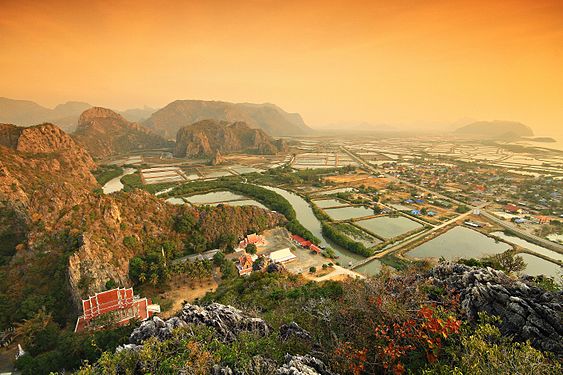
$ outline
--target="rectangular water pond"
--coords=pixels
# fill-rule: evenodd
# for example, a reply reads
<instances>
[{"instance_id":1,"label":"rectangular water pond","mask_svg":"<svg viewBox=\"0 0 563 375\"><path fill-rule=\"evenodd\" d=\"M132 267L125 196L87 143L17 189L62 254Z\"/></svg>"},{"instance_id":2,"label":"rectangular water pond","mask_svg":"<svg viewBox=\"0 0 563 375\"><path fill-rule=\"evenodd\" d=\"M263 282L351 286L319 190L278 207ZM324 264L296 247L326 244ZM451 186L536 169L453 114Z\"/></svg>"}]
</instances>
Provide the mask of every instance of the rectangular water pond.
<instances>
[{"instance_id":1,"label":"rectangular water pond","mask_svg":"<svg viewBox=\"0 0 563 375\"><path fill-rule=\"evenodd\" d=\"M374 246L382 242L381 240L374 237L370 235L366 232L358 228L351 224L347 223L338 223L334 225L337 230L341 232L352 240L361 243L365 246L369 248Z\"/></svg>"},{"instance_id":2,"label":"rectangular water pond","mask_svg":"<svg viewBox=\"0 0 563 375\"><path fill-rule=\"evenodd\" d=\"M337 220L345 220L362 217L374 215L374 211L365 207L361 206L349 206L347 207L330 209L324 210L332 219Z\"/></svg>"},{"instance_id":3,"label":"rectangular water pond","mask_svg":"<svg viewBox=\"0 0 563 375\"><path fill-rule=\"evenodd\" d=\"M349 205L348 204L348 203L340 201L341 200L331 199L327 199L325 200L314 200L313 202L317 207L322 208L341 206Z\"/></svg>"},{"instance_id":4,"label":"rectangular water pond","mask_svg":"<svg viewBox=\"0 0 563 375\"><path fill-rule=\"evenodd\" d=\"M219 202L223 202L233 200L238 200L247 199L244 196L233 193L229 191L219 191L213 192L208 193L189 196L185 198L188 202L195 204L202 204Z\"/></svg>"},{"instance_id":5,"label":"rectangular water pond","mask_svg":"<svg viewBox=\"0 0 563 375\"><path fill-rule=\"evenodd\" d=\"M393 217L385 216L358 221L355 224L365 229L386 239L396 237L421 227L422 225L414 221L402 216Z\"/></svg>"},{"instance_id":6,"label":"rectangular water pond","mask_svg":"<svg viewBox=\"0 0 563 375\"><path fill-rule=\"evenodd\" d=\"M533 276L544 275L555 278L556 279L563 274L563 268L560 266L554 263L527 253L520 253L519 256L521 256L526 264L526 267L523 273Z\"/></svg>"},{"instance_id":7,"label":"rectangular water pond","mask_svg":"<svg viewBox=\"0 0 563 375\"><path fill-rule=\"evenodd\" d=\"M485 256L498 254L510 249L511 246L503 242L497 241L481 233L465 227L458 226L415 248L405 255L418 258L436 258L443 257L449 260L460 258L481 258Z\"/></svg>"}]
</instances>

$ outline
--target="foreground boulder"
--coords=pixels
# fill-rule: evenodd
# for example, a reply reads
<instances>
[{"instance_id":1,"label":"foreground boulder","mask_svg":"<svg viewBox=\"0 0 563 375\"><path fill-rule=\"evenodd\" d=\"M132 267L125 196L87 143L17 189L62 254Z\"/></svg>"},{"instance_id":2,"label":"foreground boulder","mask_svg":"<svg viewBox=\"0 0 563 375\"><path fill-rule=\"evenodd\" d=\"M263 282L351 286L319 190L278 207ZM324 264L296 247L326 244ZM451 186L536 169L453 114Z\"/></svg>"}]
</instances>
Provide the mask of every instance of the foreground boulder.
<instances>
[{"instance_id":1,"label":"foreground boulder","mask_svg":"<svg viewBox=\"0 0 563 375\"><path fill-rule=\"evenodd\" d=\"M178 315L165 321L155 316L145 321L133 331L129 339L130 344L118 347L116 351L137 351L141 349L143 342L151 337L155 337L162 341L172 338L172 330L192 324L202 324L214 329L222 342L233 342L241 332L250 332L262 336L273 334L271 327L262 319L248 316L236 308L216 303L203 307L190 304L186 304ZM305 356L286 354L284 364L280 367L273 360L258 356L253 357L249 365L252 373L286 375L334 375L322 361L310 355ZM313 340L308 332L293 322L281 327L279 335L284 340L294 337L308 341ZM213 367L211 373L215 375L223 375L240 374L237 370L217 363ZM187 367L185 374L191 373Z\"/></svg>"},{"instance_id":2,"label":"foreground boulder","mask_svg":"<svg viewBox=\"0 0 563 375\"><path fill-rule=\"evenodd\" d=\"M277 370L276 374L279 375L336 375L335 373L331 372L323 362L316 358L309 355L302 356L286 354L284 365Z\"/></svg>"},{"instance_id":3,"label":"foreground boulder","mask_svg":"<svg viewBox=\"0 0 563 375\"><path fill-rule=\"evenodd\" d=\"M240 332L250 332L261 336L265 336L271 333L271 329L265 321L259 318L250 317L234 307L214 303L204 307L194 305L186 304L178 315L165 321L157 317L151 319L144 322L137 328L132 333L129 340L131 344L140 345L142 342L151 337L156 337L160 340L166 340L172 336L172 330L190 324L202 324L214 329L223 342L230 342L235 340Z\"/></svg>"},{"instance_id":4,"label":"foreground boulder","mask_svg":"<svg viewBox=\"0 0 563 375\"><path fill-rule=\"evenodd\" d=\"M430 271L430 277L435 285L448 289L452 289L460 294L462 311L470 321L474 321L478 317L478 313L482 312L500 317L502 321L500 328L503 334L512 336L519 341L529 340L536 348L554 353L560 356L563 355L563 321L562 317L563 297L563 292L550 292L534 286L522 280L515 280L508 277L505 273L489 268L478 268L457 264L445 263L437 266Z\"/></svg>"}]
</instances>

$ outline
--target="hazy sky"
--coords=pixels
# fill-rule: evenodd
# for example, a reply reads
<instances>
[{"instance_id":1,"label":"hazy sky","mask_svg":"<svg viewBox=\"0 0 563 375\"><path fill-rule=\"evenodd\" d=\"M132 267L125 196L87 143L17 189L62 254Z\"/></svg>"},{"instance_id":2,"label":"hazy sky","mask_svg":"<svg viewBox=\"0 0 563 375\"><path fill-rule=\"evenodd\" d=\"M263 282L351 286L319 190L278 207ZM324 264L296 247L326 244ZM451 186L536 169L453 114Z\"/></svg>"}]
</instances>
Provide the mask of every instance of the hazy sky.
<instances>
[{"instance_id":1,"label":"hazy sky","mask_svg":"<svg viewBox=\"0 0 563 375\"><path fill-rule=\"evenodd\" d=\"M0 0L0 96L33 100L48 106L69 100L80 100L117 109L147 105L159 107L175 99L207 99L275 103L287 110L301 113L308 124L316 126L343 121L401 124L451 122L461 118L518 120L533 126L540 133L563 128L563 0L501 1L329 1L286 0L224 1L12 1Z\"/></svg>"}]
</instances>

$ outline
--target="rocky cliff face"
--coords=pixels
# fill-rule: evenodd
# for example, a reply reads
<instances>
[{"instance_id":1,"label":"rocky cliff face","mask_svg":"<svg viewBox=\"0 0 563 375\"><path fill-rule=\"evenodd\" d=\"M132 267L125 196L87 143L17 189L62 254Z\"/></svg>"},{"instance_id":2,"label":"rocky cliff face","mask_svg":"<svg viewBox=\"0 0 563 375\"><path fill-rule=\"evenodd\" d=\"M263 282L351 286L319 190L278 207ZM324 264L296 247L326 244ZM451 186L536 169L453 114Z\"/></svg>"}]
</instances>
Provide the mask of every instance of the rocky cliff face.
<instances>
[{"instance_id":1,"label":"rocky cliff face","mask_svg":"<svg viewBox=\"0 0 563 375\"><path fill-rule=\"evenodd\" d=\"M303 121L299 114L291 114L272 104L231 103L216 101L184 100L177 100L157 111L147 120L143 124L167 138L171 138L183 127L189 124L208 119L219 121L235 122L239 121L247 123L250 127L264 130L267 134L275 136L294 135L304 134L312 131Z\"/></svg>"},{"instance_id":2,"label":"rocky cliff face","mask_svg":"<svg viewBox=\"0 0 563 375\"><path fill-rule=\"evenodd\" d=\"M218 152L222 154L237 152L246 152L264 154L274 154L281 151L286 151L287 147L283 141L278 140L274 140L261 130L250 128L246 123L242 122L229 123L223 121L205 120L184 127L179 130L177 134L174 155L177 157L212 157Z\"/></svg>"},{"instance_id":3,"label":"rocky cliff face","mask_svg":"<svg viewBox=\"0 0 563 375\"><path fill-rule=\"evenodd\" d=\"M227 233L238 237L282 223L283 216L253 207L221 207L199 211L193 208L170 205L155 196L139 190L108 195L97 194L99 186L91 172L96 166L86 150L56 126L47 124L28 128L22 128L10 125L0 125L0 266L6 277L0 281L0 294L9 296L10 305L4 319L14 316L21 316L19 309L39 302L49 310L61 305L71 306L80 299L103 289L110 279L124 286L129 285L128 275L129 259L146 252L149 244L173 243L181 252L186 235L174 231L174 220L179 215L192 215L208 243L212 243ZM135 246L126 245L125 237L135 238Z\"/></svg>"},{"instance_id":4,"label":"rocky cliff face","mask_svg":"<svg viewBox=\"0 0 563 375\"><path fill-rule=\"evenodd\" d=\"M78 125L73 137L88 150L91 155L95 157L106 157L111 155L144 149L168 147L169 145L164 139L138 124L127 121L124 117L109 109L98 107L94 107L82 113L78 121Z\"/></svg>"},{"instance_id":5,"label":"rocky cliff face","mask_svg":"<svg viewBox=\"0 0 563 375\"><path fill-rule=\"evenodd\" d=\"M457 264L444 264L436 267L431 271L430 276L435 284L442 287L451 288L460 294L462 310L470 321L475 321L479 312L485 312L491 315L499 316L502 320L501 327L503 334L513 336L516 340L523 341L530 340L533 345L542 350L554 352L559 355L563 355L563 318L561 314L563 310L563 292L549 292L534 286L523 280L513 280L502 272L491 269L475 268Z\"/></svg>"}]
</instances>

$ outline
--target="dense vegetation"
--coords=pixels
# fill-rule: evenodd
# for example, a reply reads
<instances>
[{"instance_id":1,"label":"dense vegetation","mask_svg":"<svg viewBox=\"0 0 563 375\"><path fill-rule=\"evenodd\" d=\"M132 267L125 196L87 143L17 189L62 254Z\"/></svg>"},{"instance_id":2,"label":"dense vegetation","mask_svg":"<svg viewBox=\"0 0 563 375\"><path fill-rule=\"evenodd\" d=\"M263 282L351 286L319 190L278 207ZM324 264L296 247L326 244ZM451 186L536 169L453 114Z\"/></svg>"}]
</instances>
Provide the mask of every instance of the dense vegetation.
<instances>
[{"instance_id":1,"label":"dense vegetation","mask_svg":"<svg viewBox=\"0 0 563 375\"><path fill-rule=\"evenodd\" d=\"M269 169L263 173L257 173L246 175L247 179L255 183L260 184L285 185L291 186L304 185L309 185L317 187L324 187L331 184L323 180L322 178L330 175L350 173L356 169L354 166L347 166L339 168L315 169L307 169L295 170L289 166Z\"/></svg>"},{"instance_id":2,"label":"dense vegetation","mask_svg":"<svg viewBox=\"0 0 563 375\"><path fill-rule=\"evenodd\" d=\"M177 187L168 196L183 196L196 193L218 190L228 190L248 196L260 202L269 208L282 214L287 218L288 222L286 226L289 231L317 244L321 241L307 229L301 225L297 219L295 211L291 204L284 198L275 192L262 187L250 184L241 183L231 179L219 179L219 180L200 182L193 182Z\"/></svg>"},{"instance_id":3,"label":"dense vegetation","mask_svg":"<svg viewBox=\"0 0 563 375\"><path fill-rule=\"evenodd\" d=\"M75 369L82 365L84 361L96 361L103 352L113 352L118 345L122 345L128 343L128 336L136 323L109 330L98 331L93 333L75 333L70 330L61 328L48 313L40 309L35 315L17 326L17 334L23 338L22 345L26 349L27 354L19 358L16 365L23 375L37 375L46 374L64 369Z\"/></svg>"},{"instance_id":4,"label":"dense vegetation","mask_svg":"<svg viewBox=\"0 0 563 375\"><path fill-rule=\"evenodd\" d=\"M284 324L294 321L312 335L312 341L296 339L284 340L276 334L263 337L243 333L236 342L221 343L212 329L194 325L177 330L171 339L160 342L154 339L147 340L140 351L123 351L115 354L105 353L96 366L85 366L79 374L126 373L134 368L141 369L146 373L179 373L183 370L196 374L208 374L214 364L219 363L244 374L257 373L253 366L255 355L280 364L285 353L300 354L312 352L336 372L343 374L407 373L420 374L558 374L561 370L560 364L548 354L535 349L528 343L513 342L509 337L502 336L498 328L498 319L484 315L473 325L462 318L462 312L455 293L435 287L427 278L419 276L425 272L424 268L409 268L397 277L384 270L380 275L369 279L344 282L307 282L299 276L274 273L255 273L246 278L234 278L224 282L216 292L207 295L200 303L219 302L255 312L276 330Z\"/></svg>"},{"instance_id":5,"label":"dense vegetation","mask_svg":"<svg viewBox=\"0 0 563 375\"><path fill-rule=\"evenodd\" d=\"M114 178L120 176L123 172L123 168L116 165L110 164L112 165L100 165L97 169L92 172L98 183L102 186Z\"/></svg>"},{"instance_id":6,"label":"dense vegetation","mask_svg":"<svg viewBox=\"0 0 563 375\"><path fill-rule=\"evenodd\" d=\"M357 254L362 255L366 257L373 255L373 251L365 246L364 244L353 240L333 225L326 222L322 222L322 231L323 235L335 242L337 244Z\"/></svg>"}]
</instances>

